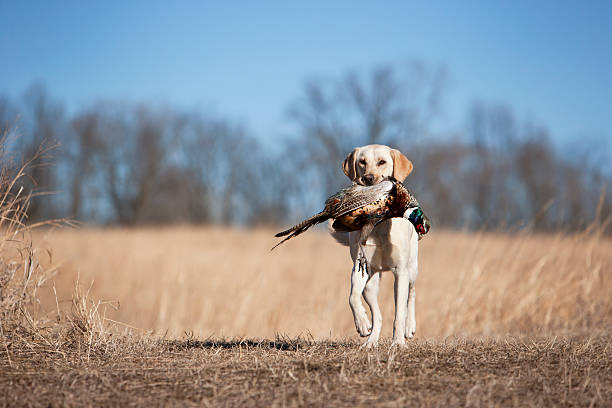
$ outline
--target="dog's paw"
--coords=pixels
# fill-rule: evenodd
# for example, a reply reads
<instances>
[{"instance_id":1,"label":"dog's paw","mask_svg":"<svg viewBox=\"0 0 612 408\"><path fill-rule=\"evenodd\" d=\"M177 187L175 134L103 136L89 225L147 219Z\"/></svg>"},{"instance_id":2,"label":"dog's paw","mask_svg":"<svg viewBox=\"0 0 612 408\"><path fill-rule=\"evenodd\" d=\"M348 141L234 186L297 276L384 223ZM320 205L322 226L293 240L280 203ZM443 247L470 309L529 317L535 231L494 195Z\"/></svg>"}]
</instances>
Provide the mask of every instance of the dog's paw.
<instances>
[{"instance_id":1,"label":"dog's paw","mask_svg":"<svg viewBox=\"0 0 612 408\"><path fill-rule=\"evenodd\" d=\"M356 319L355 320L355 324L357 331L361 337L366 337L370 335L372 330L372 326L367 318L368 317L363 316L363 317Z\"/></svg>"},{"instance_id":2,"label":"dog's paw","mask_svg":"<svg viewBox=\"0 0 612 408\"><path fill-rule=\"evenodd\" d=\"M406 339L411 339L415 336L416 332L416 323L415 323L408 328L405 335Z\"/></svg>"},{"instance_id":3,"label":"dog's paw","mask_svg":"<svg viewBox=\"0 0 612 408\"><path fill-rule=\"evenodd\" d=\"M357 330L360 336L362 337L366 337L370 335L372 330L372 328L369 324L357 327Z\"/></svg>"},{"instance_id":4,"label":"dog's paw","mask_svg":"<svg viewBox=\"0 0 612 408\"><path fill-rule=\"evenodd\" d=\"M360 347L360 349L370 349L378 347L378 340L375 340L370 337L370 338L363 343Z\"/></svg>"},{"instance_id":5,"label":"dog's paw","mask_svg":"<svg viewBox=\"0 0 612 408\"><path fill-rule=\"evenodd\" d=\"M391 347L397 347L401 348L406 347L406 343L404 337L402 337L398 339L395 338L392 340Z\"/></svg>"}]
</instances>

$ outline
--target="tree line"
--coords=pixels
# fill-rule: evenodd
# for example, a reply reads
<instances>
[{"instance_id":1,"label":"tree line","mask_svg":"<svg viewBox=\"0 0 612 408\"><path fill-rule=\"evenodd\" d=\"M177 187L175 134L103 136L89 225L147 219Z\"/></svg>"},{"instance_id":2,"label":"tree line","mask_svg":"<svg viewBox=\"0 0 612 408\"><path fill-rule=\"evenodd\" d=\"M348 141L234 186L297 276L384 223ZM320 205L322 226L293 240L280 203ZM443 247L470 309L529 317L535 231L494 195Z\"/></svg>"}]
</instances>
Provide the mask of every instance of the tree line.
<instances>
[{"instance_id":1,"label":"tree line","mask_svg":"<svg viewBox=\"0 0 612 408\"><path fill-rule=\"evenodd\" d=\"M0 120L5 146L15 157L29 157L42 146L55 146L40 157L24 187L35 192L54 192L50 197L35 198L29 211L31 219L68 217L92 223L129 225L179 223L241 225L284 224L321 209L324 198L348 183L341 169L341 161L356 146L373 143L388 144L402 150L413 163L415 170L404 183L414 192L435 226L477 229L529 227L538 230L578 230L597 220L603 226L612 214L611 176L601 166L607 155L595 146L584 146L567 155L560 151L545 127L519 121L511 109L503 104L474 103L466 112L466 127L442 134L434 129L440 120L447 80L446 70L417 62L397 66L382 66L366 71L349 71L338 77L306 80L287 109L287 119L293 130L289 135L264 140L236 121L210 114L164 106L100 101L71 114L40 85L32 85L20 99L0 98Z\"/></svg>"}]
</instances>

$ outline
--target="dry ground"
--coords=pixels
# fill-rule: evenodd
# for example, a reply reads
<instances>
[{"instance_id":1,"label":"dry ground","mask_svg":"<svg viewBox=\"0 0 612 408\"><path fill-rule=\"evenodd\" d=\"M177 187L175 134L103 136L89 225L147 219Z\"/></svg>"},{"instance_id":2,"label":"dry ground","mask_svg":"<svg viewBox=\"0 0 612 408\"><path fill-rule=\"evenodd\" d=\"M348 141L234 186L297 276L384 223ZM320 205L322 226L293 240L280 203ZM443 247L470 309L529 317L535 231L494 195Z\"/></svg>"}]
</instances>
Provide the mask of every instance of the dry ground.
<instances>
[{"instance_id":1,"label":"dry ground","mask_svg":"<svg viewBox=\"0 0 612 408\"><path fill-rule=\"evenodd\" d=\"M0 346L0 404L5 406L140 405L255 406L608 406L612 405L612 279L612 242L593 231L579 235L513 235L433 231L420 244L420 275L417 284L417 337L404 349L389 349L388 337L377 350L360 350L348 305L350 263L347 251L322 233L310 232L269 254L274 241L271 230L229 230L214 228L93 229L49 231L35 235L40 262L59 265L59 273L37 290L38 305L17 329L2 334ZM385 318L383 336L390 336L393 316L392 276L386 275L380 297ZM77 275L83 291L73 292ZM5 332L10 322L1 322Z\"/></svg>"},{"instance_id":2,"label":"dry ground","mask_svg":"<svg viewBox=\"0 0 612 408\"><path fill-rule=\"evenodd\" d=\"M508 338L493 340L415 340L405 349L390 349L384 346L375 351L360 350L354 341L341 342L292 340L262 341L203 341L199 340L157 341L138 339L108 341L91 349L84 344L60 347L56 353L38 343L37 347L12 350L12 367L3 355L0 377L0 401L6 406L135 406L444 406L515 406L608 406L612 401L612 350L609 337L591 336L562 338Z\"/></svg>"}]
</instances>

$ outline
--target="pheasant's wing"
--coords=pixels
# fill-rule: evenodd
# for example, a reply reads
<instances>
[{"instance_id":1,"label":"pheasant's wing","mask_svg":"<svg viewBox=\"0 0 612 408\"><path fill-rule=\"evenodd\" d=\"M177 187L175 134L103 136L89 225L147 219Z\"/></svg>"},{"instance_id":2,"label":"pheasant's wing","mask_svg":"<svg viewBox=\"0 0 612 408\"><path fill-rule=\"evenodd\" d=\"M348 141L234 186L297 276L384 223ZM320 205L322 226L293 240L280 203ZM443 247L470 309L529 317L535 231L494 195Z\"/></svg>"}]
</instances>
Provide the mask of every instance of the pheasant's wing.
<instances>
[{"instance_id":1,"label":"pheasant's wing","mask_svg":"<svg viewBox=\"0 0 612 408\"><path fill-rule=\"evenodd\" d=\"M386 199L393 188L393 182L386 180L382 182L372 186L353 185L346 189L337 195L331 196L340 198L340 202L331 210L331 218L336 218L354 210L355 210L382 199Z\"/></svg>"}]
</instances>

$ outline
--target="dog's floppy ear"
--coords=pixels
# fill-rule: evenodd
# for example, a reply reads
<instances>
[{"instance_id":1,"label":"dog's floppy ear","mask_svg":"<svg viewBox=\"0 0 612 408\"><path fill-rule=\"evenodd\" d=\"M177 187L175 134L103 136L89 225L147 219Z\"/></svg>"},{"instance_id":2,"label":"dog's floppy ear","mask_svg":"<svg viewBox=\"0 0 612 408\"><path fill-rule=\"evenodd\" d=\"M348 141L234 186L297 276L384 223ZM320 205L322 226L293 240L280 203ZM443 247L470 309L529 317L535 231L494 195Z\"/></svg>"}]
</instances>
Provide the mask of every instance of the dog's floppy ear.
<instances>
[{"instance_id":1,"label":"dog's floppy ear","mask_svg":"<svg viewBox=\"0 0 612 408\"><path fill-rule=\"evenodd\" d=\"M390 153L393 160L393 176L397 181L403 182L406 177L412 172L413 168L412 162L397 149L391 149Z\"/></svg>"},{"instance_id":2,"label":"dog's floppy ear","mask_svg":"<svg viewBox=\"0 0 612 408\"><path fill-rule=\"evenodd\" d=\"M350 180L355 180L356 176L356 161L359 149L360 148L355 148L345 159L343 163L343 168L344 172Z\"/></svg>"}]
</instances>

